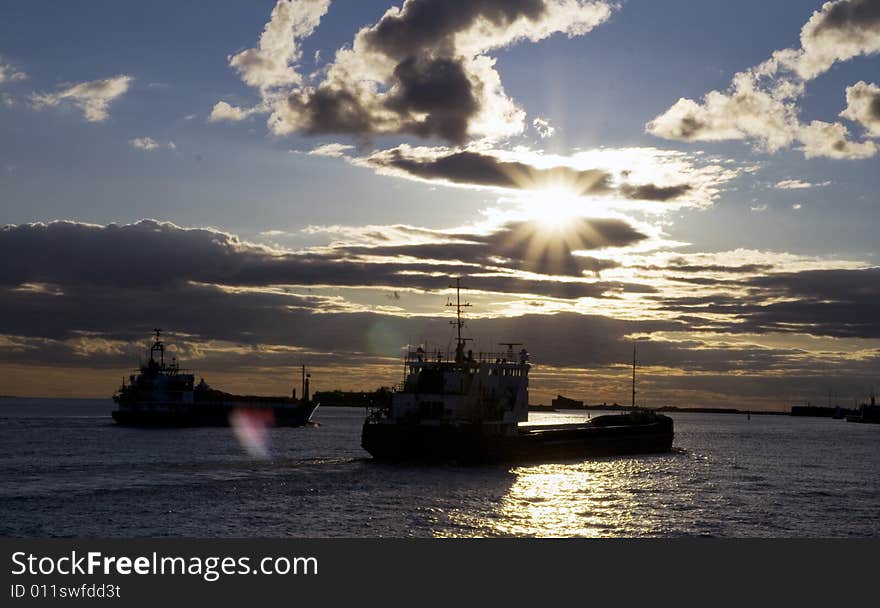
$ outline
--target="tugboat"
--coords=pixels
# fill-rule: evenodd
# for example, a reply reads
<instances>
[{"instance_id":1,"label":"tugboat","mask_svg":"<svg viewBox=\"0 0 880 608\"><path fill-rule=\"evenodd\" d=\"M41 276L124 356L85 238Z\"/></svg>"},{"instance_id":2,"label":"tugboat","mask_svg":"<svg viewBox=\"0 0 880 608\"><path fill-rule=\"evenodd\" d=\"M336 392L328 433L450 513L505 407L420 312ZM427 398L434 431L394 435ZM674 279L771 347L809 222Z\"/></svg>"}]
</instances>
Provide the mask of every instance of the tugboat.
<instances>
[{"instance_id":1,"label":"tugboat","mask_svg":"<svg viewBox=\"0 0 880 608\"><path fill-rule=\"evenodd\" d=\"M180 368L175 358L169 363L165 363L165 346L161 338L161 329L155 329L155 337L149 352L149 360L142 364L117 391L112 398L118 407L112 411L112 418L120 425L146 427L174 427L229 426L236 416L244 415L257 419L266 426L293 427L306 425L319 404L309 399L309 374L302 367L303 397L297 400L294 389L291 398L234 395L212 388L202 379L198 384L194 384L194 374Z\"/></svg>"},{"instance_id":2,"label":"tugboat","mask_svg":"<svg viewBox=\"0 0 880 608\"><path fill-rule=\"evenodd\" d=\"M636 409L633 388L633 409L629 413L599 416L581 423L542 425L523 425L528 419L528 394L529 352L524 348L515 353L518 343L505 343L506 353L475 353L464 349L469 338L462 338L462 309L471 305L461 304L461 280L456 278L456 301L447 305L456 307L456 319L449 322L457 327L457 340L454 358L445 360L440 352L430 356L420 347L406 355L404 383L392 394L390 406L369 410L362 428L362 447L378 461L456 462L463 464L557 461L607 455L657 453L671 450L674 434L672 418L649 410Z\"/></svg>"}]
</instances>

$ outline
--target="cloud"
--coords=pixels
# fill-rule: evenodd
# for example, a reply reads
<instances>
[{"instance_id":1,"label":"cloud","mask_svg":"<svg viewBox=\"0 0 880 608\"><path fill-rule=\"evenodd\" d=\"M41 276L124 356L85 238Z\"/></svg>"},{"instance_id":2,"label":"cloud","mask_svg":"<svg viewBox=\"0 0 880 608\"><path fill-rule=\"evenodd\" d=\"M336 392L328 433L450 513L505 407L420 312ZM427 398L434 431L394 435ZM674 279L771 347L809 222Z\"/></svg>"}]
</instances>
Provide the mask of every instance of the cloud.
<instances>
[{"instance_id":1,"label":"cloud","mask_svg":"<svg viewBox=\"0 0 880 608\"><path fill-rule=\"evenodd\" d=\"M219 101L213 107L208 119L209 122L236 122L241 121L256 113L260 112L261 108L257 107L253 108L243 108L231 105L224 101Z\"/></svg>"},{"instance_id":2,"label":"cloud","mask_svg":"<svg viewBox=\"0 0 880 608\"><path fill-rule=\"evenodd\" d=\"M260 90L260 102L250 109L215 106L215 112L228 120L240 118L245 112L270 112L268 124L273 133L342 134L365 138L385 134L438 138L459 144L471 137L501 137L518 134L525 129L525 113L506 93L489 51L527 40L537 42L557 32L579 37L610 18L614 5L601 0L477 0L459 5L440 0L406 0L401 7L390 8L376 24L360 29L351 45L338 50L333 61L306 81L290 65L300 58L297 40L313 31L326 8L325 3L310 3L309 17L298 20L282 16L278 2L258 47L232 57L245 82ZM288 13L307 9L302 2L288 9ZM275 40L275 32L285 32L284 45Z\"/></svg>"},{"instance_id":3,"label":"cloud","mask_svg":"<svg viewBox=\"0 0 880 608\"><path fill-rule=\"evenodd\" d=\"M828 70L836 62L880 52L880 20L877 0L840 0L826 3L812 15L801 31L801 47L775 51L767 61L749 70L736 74L728 90L708 92L700 102L682 98L646 125L646 131L658 137L688 141L749 140L760 150L772 153L799 142L806 157L821 156L844 159L861 159L876 155L877 146L871 141L854 141L843 124L815 120L808 124L800 124L797 99L803 95L807 83Z\"/></svg>"},{"instance_id":4,"label":"cloud","mask_svg":"<svg viewBox=\"0 0 880 608\"><path fill-rule=\"evenodd\" d=\"M847 108L840 114L843 118L860 123L872 137L880 137L880 87L861 81L846 89Z\"/></svg>"},{"instance_id":5,"label":"cloud","mask_svg":"<svg viewBox=\"0 0 880 608\"><path fill-rule=\"evenodd\" d=\"M797 179L786 179L778 182L773 185L773 188L778 189L786 190L807 189L821 187L825 187L831 184L831 181L817 182L809 182Z\"/></svg>"},{"instance_id":6,"label":"cloud","mask_svg":"<svg viewBox=\"0 0 880 608\"><path fill-rule=\"evenodd\" d=\"M578 251L627 247L644 241L649 237L623 220L610 218L582 218L571 221L549 238L535 222L511 221L485 233L450 231L433 234L431 240L425 241L423 233L421 241L386 245L346 246L342 249L351 254L424 260L455 261L493 270L519 270L546 275L582 277L587 273L596 273L619 266L616 261L574 253Z\"/></svg>"},{"instance_id":7,"label":"cloud","mask_svg":"<svg viewBox=\"0 0 880 608\"><path fill-rule=\"evenodd\" d=\"M127 74L109 78L73 84L53 93L34 93L31 97L31 101L35 109L40 109L46 106L56 106L64 101L69 101L82 110L86 120L90 122L102 122L109 117L108 109L110 104L127 92L131 83L135 79Z\"/></svg>"},{"instance_id":8,"label":"cloud","mask_svg":"<svg viewBox=\"0 0 880 608\"><path fill-rule=\"evenodd\" d=\"M657 397L686 398L690 405L698 393L710 403L747 396L770 404L785 386L803 390L818 367L846 382L862 382L876 370L877 355L864 340L880 339L876 310L880 268L822 268L828 261L741 250L711 254L661 252L590 258L564 245L558 249L585 266L570 268L581 273L597 262L610 275L639 271L630 282L547 274L527 244L536 227L514 221L489 229L434 230L409 226L349 228L349 241L297 252L258 245L220 231L145 220L134 224L100 226L70 222L8 226L0 228L0 254L11 263L0 266L0 369L4 378L38 369L51 375L61 368L115 371L133 364L150 329L157 325L177 332L172 341L180 358L210 372L209 380L226 388L231 368L261 380L285 375L293 360L313 363L316 383L331 388L350 386L358 378L378 383L397 374L401 345L427 340L443 349L448 341L448 318L438 314L449 275L463 274L477 313L468 323L476 338L475 351L495 349L497 338L524 341L535 355L534 392L574 389L610 396L627 389L626 368L633 336L651 336L639 345L644 384L658 383ZM572 227L586 247L600 248L641 241L639 231L621 221L593 219ZM409 305L422 298L429 306L415 314L397 307L395 293ZM641 320L613 311L628 302L637 302ZM514 319L501 302L527 302ZM372 297L372 303L358 305L346 295L354 292ZM552 303L568 303L572 308L560 313ZM592 387L575 381L589 375Z\"/></svg>"},{"instance_id":9,"label":"cloud","mask_svg":"<svg viewBox=\"0 0 880 608\"><path fill-rule=\"evenodd\" d=\"M555 134L556 129L549 121L543 118L537 117L532 122L533 127L538 133L541 138L544 139L551 137Z\"/></svg>"},{"instance_id":10,"label":"cloud","mask_svg":"<svg viewBox=\"0 0 880 608\"><path fill-rule=\"evenodd\" d=\"M146 151L155 151L163 148L171 150L177 149L173 140L163 144L158 142L150 137L142 137L140 138L134 138L128 141L132 147Z\"/></svg>"},{"instance_id":11,"label":"cloud","mask_svg":"<svg viewBox=\"0 0 880 608\"><path fill-rule=\"evenodd\" d=\"M348 151L352 150L354 146L337 143L328 143L316 147L308 152L308 155L333 157L337 158L345 156Z\"/></svg>"},{"instance_id":12,"label":"cloud","mask_svg":"<svg viewBox=\"0 0 880 608\"><path fill-rule=\"evenodd\" d=\"M870 338L880 338L880 321L874 312L880 292L880 267L855 269L823 269L792 272L778 272L742 279L738 282L748 290L733 297L722 293L669 299L662 303L666 309L688 310L715 317L717 331L737 333L796 333L820 336Z\"/></svg>"},{"instance_id":13,"label":"cloud","mask_svg":"<svg viewBox=\"0 0 880 608\"><path fill-rule=\"evenodd\" d=\"M655 184L643 184L639 185L623 184L620 188L620 192L628 198L635 200L657 201L663 202L675 199L685 195L693 188L689 184L680 184L669 186L659 186Z\"/></svg>"},{"instance_id":14,"label":"cloud","mask_svg":"<svg viewBox=\"0 0 880 608\"><path fill-rule=\"evenodd\" d=\"M296 66L302 55L298 42L312 34L329 7L330 0L279 0L275 6L261 36L257 47L244 50L229 57L229 65L237 70L245 84L264 90L290 85L296 85L302 83L302 77L296 70Z\"/></svg>"},{"instance_id":15,"label":"cloud","mask_svg":"<svg viewBox=\"0 0 880 608\"><path fill-rule=\"evenodd\" d=\"M1 56L0 58L0 84L7 82L13 82L25 80L29 77L24 71L18 70L12 65L3 61Z\"/></svg>"},{"instance_id":16,"label":"cloud","mask_svg":"<svg viewBox=\"0 0 880 608\"><path fill-rule=\"evenodd\" d=\"M860 159L869 158L875 155L877 151L877 145L871 141L856 142L851 140L848 129L840 123L829 123L822 121L815 120L800 128L799 138L803 145L803 152L807 158L822 157L841 159Z\"/></svg>"},{"instance_id":17,"label":"cloud","mask_svg":"<svg viewBox=\"0 0 880 608\"><path fill-rule=\"evenodd\" d=\"M835 62L846 61L855 57L880 53L880 4L875 0L840 0L836 2L826 2L819 11L815 11L801 32L801 49L797 51L778 51L775 58L782 65L794 70L805 80L813 79L830 69Z\"/></svg>"},{"instance_id":18,"label":"cloud","mask_svg":"<svg viewBox=\"0 0 880 608\"><path fill-rule=\"evenodd\" d=\"M403 145L396 148L376 152L364 159L355 159L354 163L372 167L380 172L427 181L436 181L453 184L514 190L553 190L576 196L614 196L636 201L665 202L680 199L696 190L695 186L686 183L664 184L626 182L634 175L631 169L622 169L615 172L606 167L578 167L567 164L553 164L552 160L535 153L527 154L522 150L513 154L492 150L413 147Z\"/></svg>"},{"instance_id":19,"label":"cloud","mask_svg":"<svg viewBox=\"0 0 880 608\"><path fill-rule=\"evenodd\" d=\"M566 166L540 168L518 161L506 161L494 155L471 151L451 151L422 148L414 150L406 145L398 148L377 152L365 161L373 167L396 170L406 175L428 180L440 180L454 183L517 189L535 189L558 183L570 184L581 194L607 193L611 190L611 174L604 170L592 169L579 170Z\"/></svg>"},{"instance_id":20,"label":"cloud","mask_svg":"<svg viewBox=\"0 0 880 608\"><path fill-rule=\"evenodd\" d=\"M65 291L68 286L158 287L194 283L241 287L262 287L283 285L405 288L431 291L446 286L438 277L478 273L469 279L474 289L498 293L533 294L566 299L601 296L629 291L644 292L653 288L618 281L604 282L582 279L583 270L602 270L600 261L572 260L574 249L598 249L623 246L641 241L647 236L620 219L586 219L572 225L564 235L546 235L533 223L523 222L506 224L488 232L463 232L441 233L422 229L422 240L435 245L433 261L409 255L417 250L371 249L344 244L312 250L288 251L242 241L233 235L210 229L185 229L166 222L143 220L134 224L101 226L69 222L7 226L0 229L0 255L14 256L15 262L0 269L0 285L15 288L26 283L58 286ZM558 267L566 266L580 281L560 280L553 276L530 276L515 271L525 269L534 272ZM468 245L480 245L478 253Z\"/></svg>"}]
</instances>

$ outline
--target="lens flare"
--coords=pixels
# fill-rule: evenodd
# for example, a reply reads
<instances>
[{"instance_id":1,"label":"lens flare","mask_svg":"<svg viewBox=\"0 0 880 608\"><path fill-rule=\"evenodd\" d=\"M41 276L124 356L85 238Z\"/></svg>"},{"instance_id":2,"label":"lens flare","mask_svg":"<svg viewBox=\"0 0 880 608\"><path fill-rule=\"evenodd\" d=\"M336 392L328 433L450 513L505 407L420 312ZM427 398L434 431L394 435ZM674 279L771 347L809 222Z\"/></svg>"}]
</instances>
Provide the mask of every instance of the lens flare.
<instances>
[{"instance_id":1,"label":"lens flare","mask_svg":"<svg viewBox=\"0 0 880 608\"><path fill-rule=\"evenodd\" d=\"M230 425L242 449L253 458L266 459L270 458L269 430L274 424L274 417L271 410L264 409L241 408L233 411L230 417Z\"/></svg>"}]
</instances>

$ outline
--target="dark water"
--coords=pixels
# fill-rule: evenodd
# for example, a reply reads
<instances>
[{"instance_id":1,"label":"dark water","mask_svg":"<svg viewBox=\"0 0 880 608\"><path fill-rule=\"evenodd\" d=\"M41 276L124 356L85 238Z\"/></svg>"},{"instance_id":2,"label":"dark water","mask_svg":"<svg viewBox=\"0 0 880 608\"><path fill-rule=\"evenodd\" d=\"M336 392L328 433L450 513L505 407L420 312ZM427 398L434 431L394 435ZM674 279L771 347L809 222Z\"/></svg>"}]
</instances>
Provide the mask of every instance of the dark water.
<instances>
[{"instance_id":1,"label":"dark water","mask_svg":"<svg viewBox=\"0 0 880 608\"><path fill-rule=\"evenodd\" d=\"M672 454L530 466L469 468L377 465L358 447L362 410L323 408L316 413L317 427L270 430L267 461L248 456L230 429L137 430L115 427L109 419L110 401L0 400L0 405L0 536L74 536L309 537L498 536L763 536L786 537L878 536L880 528L880 427L832 420L763 416L676 414L676 450ZM573 417L560 414L532 414L537 419L560 421Z\"/></svg>"}]
</instances>

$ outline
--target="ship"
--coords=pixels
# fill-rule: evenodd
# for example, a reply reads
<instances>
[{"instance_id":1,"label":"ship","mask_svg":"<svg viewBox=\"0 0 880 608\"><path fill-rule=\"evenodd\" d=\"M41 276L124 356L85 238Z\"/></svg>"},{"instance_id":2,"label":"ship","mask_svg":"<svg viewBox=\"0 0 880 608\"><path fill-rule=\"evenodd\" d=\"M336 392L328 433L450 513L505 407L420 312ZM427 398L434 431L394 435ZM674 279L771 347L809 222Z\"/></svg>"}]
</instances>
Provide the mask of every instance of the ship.
<instances>
[{"instance_id":1,"label":"ship","mask_svg":"<svg viewBox=\"0 0 880 608\"><path fill-rule=\"evenodd\" d=\"M877 405L875 396L872 392L870 396L870 402L861 404L856 412L845 417L847 421L852 422L880 424L880 405Z\"/></svg>"},{"instance_id":2,"label":"ship","mask_svg":"<svg viewBox=\"0 0 880 608\"><path fill-rule=\"evenodd\" d=\"M528 424L528 377L531 366L529 353L522 343L502 343L506 351L487 353L465 350L469 338L462 337L462 309L471 305L461 302L461 280L455 279L455 303L446 302L456 310L455 320L449 321L458 329L454 356L426 352L424 348L409 349L405 357L405 375L403 383L394 391L387 407L369 409L362 427L362 447L377 461L451 462L462 464L537 462L561 461L599 456L659 453L671 451L674 437L673 419L653 411L635 407L635 355L633 369L633 408L627 413L597 416L588 421L560 424Z\"/></svg>"},{"instance_id":3,"label":"ship","mask_svg":"<svg viewBox=\"0 0 880 608\"><path fill-rule=\"evenodd\" d=\"M294 388L291 397L271 397L232 394L210 387L203 378L196 385L194 373L180 367L175 356L167 363L165 359L165 345L161 338L162 329L154 329L155 335L149 350L149 357L122 384L113 396L116 407L112 412L112 417L119 425L143 427L180 427L229 426L244 416L265 426L288 427L304 426L309 423L318 403L309 398L310 374L302 366L302 396L297 400Z\"/></svg>"}]
</instances>

